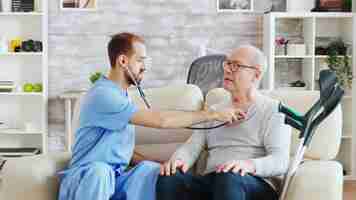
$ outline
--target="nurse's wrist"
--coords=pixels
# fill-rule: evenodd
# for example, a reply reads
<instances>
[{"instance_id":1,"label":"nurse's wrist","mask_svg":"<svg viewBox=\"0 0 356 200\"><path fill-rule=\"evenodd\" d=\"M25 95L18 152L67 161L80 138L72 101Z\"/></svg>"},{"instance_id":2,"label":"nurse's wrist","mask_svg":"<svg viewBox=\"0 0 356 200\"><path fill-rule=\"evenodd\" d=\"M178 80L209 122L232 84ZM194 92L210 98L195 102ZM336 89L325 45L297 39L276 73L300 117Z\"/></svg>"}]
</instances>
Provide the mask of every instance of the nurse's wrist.
<instances>
[{"instance_id":1,"label":"nurse's wrist","mask_svg":"<svg viewBox=\"0 0 356 200\"><path fill-rule=\"evenodd\" d=\"M204 110L202 111L201 111L206 118L206 121L212 121L218 119L218 113L214 111Z\"/></svg>"}]
</instances>

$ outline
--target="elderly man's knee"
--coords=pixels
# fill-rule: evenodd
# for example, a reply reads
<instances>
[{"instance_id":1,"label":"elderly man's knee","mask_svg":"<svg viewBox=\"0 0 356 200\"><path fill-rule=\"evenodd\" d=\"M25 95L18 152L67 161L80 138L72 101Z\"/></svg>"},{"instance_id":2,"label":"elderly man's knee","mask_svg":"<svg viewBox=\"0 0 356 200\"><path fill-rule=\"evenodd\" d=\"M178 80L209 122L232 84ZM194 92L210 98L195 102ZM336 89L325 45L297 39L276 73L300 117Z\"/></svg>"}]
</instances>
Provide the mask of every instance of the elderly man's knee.
<instances>
[{"instance_id":1,"label":"elderly man's knee","mask_svg":"<svg viewBox=\"0 0 356 200\"><path fill-rule=\"evenodd\" d=\"M175 192L184 189L184 184L185 186L184 179L184 174L177 172L176 174L169 176L159 176L157 183L157 191L158 193L163 192Z\"/></svg>"},{"instance_id":2,"label":"elderly man's knee","mask_svg":"<svg viewBox=\"0 0 356 200\"><path fill-rule=\"evenodd\" d=\"M231 187L235 187L235 188L243 185L243 178L245 178L238 173L237 174L230 172L228 173L222 173L216 174L215 179L215 183L219 185L224 186L227 188Z\"/></svg>"}]
</instances>

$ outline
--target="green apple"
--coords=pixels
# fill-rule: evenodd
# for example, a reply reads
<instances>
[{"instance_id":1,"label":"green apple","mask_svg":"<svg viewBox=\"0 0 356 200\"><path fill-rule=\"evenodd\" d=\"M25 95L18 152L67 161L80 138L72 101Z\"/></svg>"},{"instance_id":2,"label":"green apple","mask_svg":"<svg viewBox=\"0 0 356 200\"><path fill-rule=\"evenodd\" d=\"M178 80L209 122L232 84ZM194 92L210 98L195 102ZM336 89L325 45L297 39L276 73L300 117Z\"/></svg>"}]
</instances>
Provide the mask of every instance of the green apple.
<instances>
[{"instance_id":1,"label":"green apple","mask_svg":"<svg viewBox=\"0 0 356 200\"><path fill-rule=\"evenodd\" d=\"M23 86L23 91L26 92L33 92L33 88L34 89L32 84L30 83L25 83Z\"/></svg>"},{"instance_id":2,"label":"green apple","mask_svg":"<svg viewBox=\"0 0 356 200\"><path fill-rule=\"evenodd\" d=\"M33 85L33 91L36 92L42 92L43 88L41 83L37 83Z\"/></svg>"}]
</instances>

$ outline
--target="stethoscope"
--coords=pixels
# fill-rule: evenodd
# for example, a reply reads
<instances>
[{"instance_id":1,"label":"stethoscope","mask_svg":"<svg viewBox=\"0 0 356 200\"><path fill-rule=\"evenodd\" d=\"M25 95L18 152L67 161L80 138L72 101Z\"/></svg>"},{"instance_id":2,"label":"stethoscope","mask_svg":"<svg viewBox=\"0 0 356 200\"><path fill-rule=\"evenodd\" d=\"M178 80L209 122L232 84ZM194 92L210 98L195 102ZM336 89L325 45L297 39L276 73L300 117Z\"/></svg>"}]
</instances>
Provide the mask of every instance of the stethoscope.
<instances>
[{"instance_id":1,"label":"stethoscope","mask_svg":"<svg viewBox=\"0 0 356 200\"><path fill-rule=\"evenodd\" d=\"M151 109L151 106L147 100L146 96L142 89L140 84L138 83L136 78L135 78L133 74L129 68L130 67L125 67L128 72L129 75L138 91L141 98L145 104L147 108L147 109ZM186 129L195 130L207 130L216 129L225 126L229 124L229 122L224 122L226 123L222 123L215 126L207 127L186 127Z\"/></svg>"}]
</instances>

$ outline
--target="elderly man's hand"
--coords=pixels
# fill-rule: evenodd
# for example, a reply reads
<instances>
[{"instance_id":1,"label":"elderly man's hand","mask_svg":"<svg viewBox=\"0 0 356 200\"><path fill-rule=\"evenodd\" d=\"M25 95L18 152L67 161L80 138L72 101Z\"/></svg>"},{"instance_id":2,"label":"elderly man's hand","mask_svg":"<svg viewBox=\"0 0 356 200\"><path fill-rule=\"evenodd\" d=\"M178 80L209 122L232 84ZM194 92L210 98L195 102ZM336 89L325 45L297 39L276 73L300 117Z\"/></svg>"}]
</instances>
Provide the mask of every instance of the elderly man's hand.
<instances>
[{"instance_id":1,"label":"elderly man's hand","mask_svg":"<svg viewBox=\"0 0 356 200\"><path fill-rule=\"evenodd\" d=\"M240 173L242 177L243 176L248 173L253 174L255 174L256 170L254 163L250 160L236 160L238 161L233 160L235 161L230 161L224 164L218 166L216 170L216 173L228 173L226 172Z\"/></svg>"},{"instance_id":2,"label":"elderly man's hand","mask_svg":"<svg viewBox=\"0 0 356 200\"><path fill-rule=\"evenodd\" d=\"M160 175L163 176L170 176L171 174L173 175L175 174L177 169L179 169L184 173L186 173L188 170L188 165L183 161L179 159L175 160L170 160L163 164L160 169Z\"/></svg>"}]
</instances>

